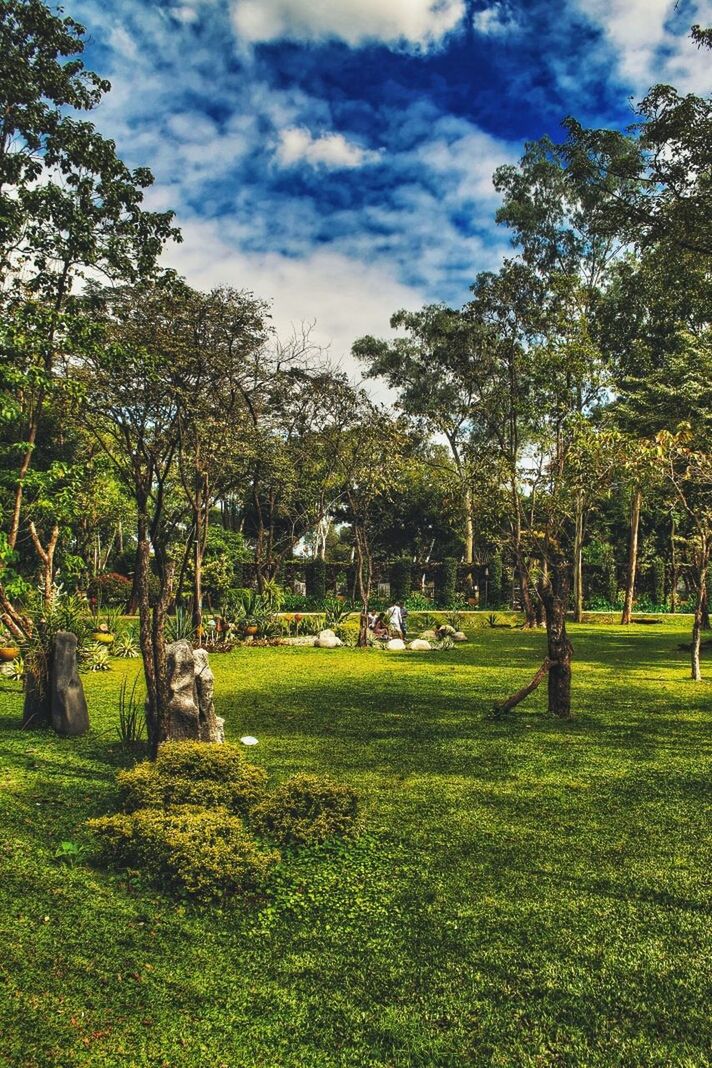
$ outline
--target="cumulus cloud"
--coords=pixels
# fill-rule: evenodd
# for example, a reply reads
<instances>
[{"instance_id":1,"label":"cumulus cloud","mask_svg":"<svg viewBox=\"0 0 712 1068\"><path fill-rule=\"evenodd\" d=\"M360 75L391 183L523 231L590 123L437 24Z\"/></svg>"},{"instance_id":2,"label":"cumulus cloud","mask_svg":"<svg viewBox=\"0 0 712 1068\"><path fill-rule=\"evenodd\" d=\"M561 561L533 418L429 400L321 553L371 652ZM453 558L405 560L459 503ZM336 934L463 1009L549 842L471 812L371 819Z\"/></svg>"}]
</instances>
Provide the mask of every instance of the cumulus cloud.
<instances>
[{"instance_id":1,"label":"cumulus cloud","mask_svg":"<svg viewBox=\"0 0 712 1068\"><path fill-rule=\"evenodd\" d=\"M668 81L684 91L704 92L709 89L709 52L696 50L687 37L691 23L709 25L712 21L712 0L694 0L679 11L675 0L575 0L581 12L598 24L617 53L621 75L639 92L644 92L652 82Z\"/></svg>"},{"instance_id":2,"label":"cumulus cloud","mask_svg":"<svg viewBox=\"0 0 712 1068\"><path fill-rule=\"evenodd\" d=\"M316 249L296 258L273 252L246 252L232 241L233 219L225 218L206 221L197 219L182 223L184 243L167 251L165 259L196 286L207 290L222 283L251 290L259 297L273 300L274 325L280 336L288 336L295 324L316 320L311 340L329 351L330 356L355 378L362 372L349 355L353 341L364 334L387 335L390 316L398 308L419 308L427 297L415 288L401 284L386 264L365 262L329 249Z\"/></svg>"},{"instance_id":3,"label":"cumulus cloud","mask_svg":"<svg viewBox=\"0 0 712 1068\"><path fill-rule=\"evenodd\" d=\"M305 127L293 127L280 131L276 157L281 166L288 167L304 162L316 167L322 166L328 169L354 169L379 159L379 153L368 150L355 143L348 140L340 133L331 133L315 136Z\"/></svg>"},{"instance_id":4,"label":"cumulus cloud","mask_svg":"<svg viewBox=\"0 0 712 1068\"><path fill-rule=\"evenodd\" d=\"M474 29L479 33L485 36L502 36L518 28L519 24L508 6L501 2L496 2L490 6L474 13L472 21Z\"/></svg>"},{"instance_id":5,"label":"cumulus cloud","mask_svg":"<svg viewBox=\"0 0 712 1068\"><path fill-rule=\"evenodd\" d=\"M409 44L428 47L439 41L462 22L465 12L465 0L232 0L233 24L240 39L250 44L283 39L312 42L339 39L354 47L370 41L379 41L389 45Z\"/></svg>"}]
</instances>

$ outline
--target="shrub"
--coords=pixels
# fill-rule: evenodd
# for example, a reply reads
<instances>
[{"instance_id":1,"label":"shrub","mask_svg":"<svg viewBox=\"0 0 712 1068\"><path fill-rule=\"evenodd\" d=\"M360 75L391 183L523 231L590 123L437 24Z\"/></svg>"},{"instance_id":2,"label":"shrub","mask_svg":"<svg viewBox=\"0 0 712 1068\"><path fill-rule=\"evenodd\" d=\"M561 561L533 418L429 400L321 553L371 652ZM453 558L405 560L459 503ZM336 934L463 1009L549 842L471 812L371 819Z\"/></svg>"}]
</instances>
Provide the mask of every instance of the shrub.
<instances>
[{"instance_id":1,"label":"shrub","mask_svg":"<svg viewBox=\"0 0 712 1068\"><path fill-rule=\"evenodd\" d=\"M344 837L354 832L358 808L357 795L351 787L317 775L299 774L284 782L251 812L251 823L256 832L285 845L299 845L319 843L333 836Z\"/></svg>"},{"instance_id":2,"label":"shrub","mask_svg":"<svg viewBox=\"0 0 712 1068\"><path fill-rule=\"evenodd\" d=\"M406 607L410 612L429 611L433 606L432 600L419 592L414 592L407 598Z\"/></svg>"},{"instance_id":3,"label":"shrub","mask_svg":"<svg viewBox=\"0 0 712 1068\"><path fill-rule=\"evenodd\" d=\"M495 553L492 558L488 566L488 578L487 589L484 607L499 607L504 603L503 590L503 567L501 553Z\"/></svg>"},{"instance_id":4,"label":"shrub","mask_svg":"<svg viewBox=\"0 0 712 1068\"><path fill-rule=\"evenodd\" d=\"M412 565L410 559L404 557L393 561L390 568L389 576L391 596L392 600L397 602L406 601L411 594L412 584Z\"/></svg>"},{"instance_id":5,"label":"shrub","mask_svg":"<svg viewBox=\"0 0 712 1068\"><path fill-rule=\"evenodd\" d=\"M278 859L278 853L262 851L244 827L242 820L223 808L205 809L179 807L168 811L150 808L89 820L89 826L98 838L104 855L118 865L138 868L150 878L170 889L200 898L213 898L235 893L247 893L258 889L271 865Z\"/></svg>"},{"instance_id":6,"label":"shrub","mask_svg":"<svg viewBox=\"0 0 712 1068\"><path fill-rule=\"evenodd\" d=\"M651 562L652 577L653 583L653 600L656 605L664 605L666 600L666 592L665 588L666 570L665 561L659 556L655 556Z\"/></svg>"},{"instance_id":7,"label":"shrub","mask_svg":"<svg viewBox=\"0 0 712 1068\"><path fill-rule=\"evenodd\" d=\"M456 596L457 568L457 562L455 558L448 557L443 560L437 573L436 592L436 602L439 607L449 607L454 604Z\"/></svg>"},{"instance_id":8,"label":"shrub","mask_svg":"<svg viewBox=\"0 0 712 1068\"><path fill-rule=\"evenodd\" d=\"M320 600L324 600L326 596L326 565L324 560L316 557L308 566L306 570L306 578L307 596Z\"/></svg>"},{"instance_id":9,"label":"shrub","mask_svg":"<svg viewBox=\"0 0 712 1068\"><path fill-rule=\"evenodd\" d=\"M90 593L102 606L119 607L124 608L128 603L132 590L132 581L125 576L116 572L106 572L95 577L90 584Z\"/></svg>"},{"instance_id":10,"label":"shrub","mask_svg":"<svg viewBox=\"0 0 712 1068\"><path fill-rule=\"evenodd\" d=\"M233 812L246 812L263 798L268 777L264 769L246 762L240 749L228 743L218 745L201 742L167 742L161 746L155 763L145 762L137 764L132 770L118 772L117 778L123 807L127 813L140 809L191 805L208 807L221 806Z\"/></svg>"}]
</instances>

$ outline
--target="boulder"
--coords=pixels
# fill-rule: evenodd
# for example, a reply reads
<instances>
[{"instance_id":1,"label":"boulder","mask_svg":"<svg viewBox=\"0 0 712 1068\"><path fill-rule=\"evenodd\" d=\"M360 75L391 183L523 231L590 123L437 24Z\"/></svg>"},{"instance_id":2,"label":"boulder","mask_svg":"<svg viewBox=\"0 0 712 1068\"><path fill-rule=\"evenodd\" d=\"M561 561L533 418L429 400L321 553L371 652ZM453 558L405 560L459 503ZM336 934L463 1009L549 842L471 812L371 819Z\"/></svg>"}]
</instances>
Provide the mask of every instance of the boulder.
<instances>
[{"instance_id":1,"label":"boulder","mask_svg":"<svg viewBox=\"0 0 712 1068\"><path fill-rule=\"evenodd\" d=\"M419 639L431 642L437 640L437 635L433 629L423 631L419 636Z\"/></svg>"},{"instance_id":2,"label":"boulder","mask_svg":"<svg viewBox=\"0 0 712 1068\"><path fill-rule=\"evenodd\" d=\"M341 646L342 642L333 634L330 635L321 633L314 644L319 648L332 649Z\"/></svg>"},{"instance_id":3,"label":"boulder","mask_svg":"<svg viewBox=\"0 0 712 1068\"><path fill-rule=\"evenodd\" d=\"M225 739L225 734L224 729L225 719L222 717L216 716L216 735L215 741L218 743L224 743Z\"/></svg>"},{"instance_id":4,"label":"boulder","mask_svg":"<svg viewBox=\"0 0 712 1068\"><path fill-rule=\"evenodd\" d=\"M387 642L385 648L390 651L398 651L406 649L406 644L402 639L398 639L394 638Z\"/></svg>"},{"instance_id":5,"label":"boulder","mask_svg":"<svg viewBox=\"0 0 712 1068\"><path fill-rule=\"evenodd\" d=\"M209 664L208 654L207 650L201 648L193 650L194 671L199 718L198 728L200 740L210 742L217 742L224 741L224 730L221 738L215 713L214 698L214 676Z\"/></svg>"},{"instance_id":6,"label":"boulder","mask_svg":"<svg viewBox=\"0 0 712 1068\"><path fill-rule=\"evenodd\" d=\"M432 649L430 641L423 639L414 639L409 645L409 649L416 651L428 651Z\"/></svg>"},{"instance_id":7,"label":"boulder","mask_svg":"<svg viewBox=\"0 0 712 1068\"><path fill-rule=\"evenodd\" d=\"M168 705L168 737L172 740L199 740L201 736L200 731L200 714L193 647L188 640L182 639L166 646L167 671L169 696Z\"/></svg>"},{"instance_id":8,"label":"boulder","mask_svg":"<svg viewBox=\"0 0 712 1068\"><path fill-rule=\"evenodd\" d=\"M318 637L321 638L336 637L335 632L331 629L325 629L320 631Z\"/></svg>"},{"instance_id":9,"label":"boulder","mask_svg":"<svg viewBox=\"0 0 712 1068\"><path fill-rule=\"evenodd\" d=\"M89 729L89 720L87 704L81 680L78 671L77 648L77 637L74 633L61 631L54 636L50 690L51 694L51 722L56 732L64 737L83 735Z\"/></svg>"},{"instance_id":10,"label":"boulder","mask_svg":"<svg viewBox=\"0 0 712 1068\"><path fill-rule=\"evenodd\" d=\"M458 631L451 636L455 642L463 642L467 641L467 635L462 631Z\"/></svg>"}]
</instances>

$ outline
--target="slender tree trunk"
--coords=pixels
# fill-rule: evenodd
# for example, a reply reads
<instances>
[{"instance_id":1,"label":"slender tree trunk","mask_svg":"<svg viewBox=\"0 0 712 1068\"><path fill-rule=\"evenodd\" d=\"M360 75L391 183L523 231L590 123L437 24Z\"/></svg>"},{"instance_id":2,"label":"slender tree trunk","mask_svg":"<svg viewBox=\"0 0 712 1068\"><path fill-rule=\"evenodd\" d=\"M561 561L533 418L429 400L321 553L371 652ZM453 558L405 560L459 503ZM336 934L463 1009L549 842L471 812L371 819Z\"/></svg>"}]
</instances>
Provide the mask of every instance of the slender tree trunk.
<instances>
[{"instance_id":1,"label":"slender tree trunk","mask_svg":"<svg viewBox=\"0 0 712 1068\"><path fill-rule=\"evenodd\" d=\"M474 530L473 509L472 492L469 484L465 490L464 498L465 512L465 545L464 562L470 569L474 561ZM469 588L473 583L473 579L471 570L468 570L466 576L466 584Z\"/></svg>"},{"instance_id":2,"label":"slender tree trunk","mask_svg":"<svg viewBox=\"0 0 712 1068\"><path fill-rule=\"evenodd\" d=\"M19 531L24 488L24 481L28 473L35 444L39 425L39 417L33 417L28 430L27 445L20 464L14 498L10 528L8 536L8 544L10 549L14 549L16 544ZM42 407L40 403L38 410Z\"/></svg>"},{"instance_id":3,"label":"slender tree trunk","mask_svg":"<svg viewBox=\"0 0 712 1068\"><path fill-rule=\"evenodd\" d=\"M146 686L146 702L145 711L149 751L153 759L157 753L159 742L159 708L153 649L149 589L150 563L150 544L147 532L147 523L144 516L139 516L138 527L138 541L135 580L135 587L137 595L140 624L140 642Z\"/></svg>"},{"instance_id":4,"label":"slender tree trunk","mask_svg":"<svg viewBox=\"0 0 712 1068\"><path fill-rule=\"evenodd\" d=\"M155 760L160 742L170 739L170 723L168 707L169 699L169 691L166 656L165 627L167 611L173 592L174 564L170 560L166 566L161 594L153 610L151 633L151 639L157 702L157 728L155 736L156 741L155 750L151 748L151 758Z\"/></svg>"},{"instance_id":5,"label":"slender tree trunk","mask_svg":"<svg viewBox=\"0 0 712 1068\"><path fill-rule=\"evenodd\" d=\"M559 561L551 567L550 572L540 583L540 595L545 608L548 646L548 657L550 664L548 675L548 704L550 713L560 718L569 718L571 714L571 663L573 648L566 633L566 617L569 593L569 578L567 565Z\"/></svg>"},{"instance_id":6,"label":"slender tree trunk","mask_svg":"<svg viewBox=\"0 0 712 1068\"><path fill-rule=\"evenodd\" d=\"M583 618L583 551L584 529L584 512L582 495L578 493L576 500L574 550L574 575L573 579L574 591L574 619L575 623L581 623Z\"/></svg>"},{"instance_id":7,"label":"slender tree trunk","mask_svg":"<svg viewBox=\"0 0 712 1068\"><path fill-rule=\"evenodd\" d=\"M642 500L642 489L636 485L631 502L627 583L624 604L621 620L621 625L630 624L632 614L637 566L639 525Z\"/></svg>"},{"instance_id":8,"label":"slender tree trunk","mask_svg":"<svg viewBox=\"0 0 712 1068\"><path fill-rule=\"evenodd\" d=\"M699 550L697 584L697 597L693 622L691 654L691 676L694 681L702 681L700 654L701 637L704 621L704 613L706 601L706 583L710 552L708 543L704 539Z\"/></svg>"},{"instance_id":9,"label":"slender tree trunk","mask_svg":"<svg viewBox=\"0 0 712 1068\"><path fill-rule=\"evenodd\" d=\"M671 576L670 609L671 613L675 613L677 609L677 590L679 578L676 543L676 524L674 515L671 522L671 538L670 543L671 565Z\"/></svg>"},{"instance_id":10,"label":"slender tree trunk","mask_svg":"<svg viewBox=\"0 0 712 1068\"><path fill-rule=\"evenodd\" d=\"M54 556L59 537L59 526L55 522L46 549L42 544L35 526L34 522L29 522L29 530L34 547L42 565L44 590L43 598L46 609L51 606L53 597L54 567Z\"/></svg>"}]
</instances>

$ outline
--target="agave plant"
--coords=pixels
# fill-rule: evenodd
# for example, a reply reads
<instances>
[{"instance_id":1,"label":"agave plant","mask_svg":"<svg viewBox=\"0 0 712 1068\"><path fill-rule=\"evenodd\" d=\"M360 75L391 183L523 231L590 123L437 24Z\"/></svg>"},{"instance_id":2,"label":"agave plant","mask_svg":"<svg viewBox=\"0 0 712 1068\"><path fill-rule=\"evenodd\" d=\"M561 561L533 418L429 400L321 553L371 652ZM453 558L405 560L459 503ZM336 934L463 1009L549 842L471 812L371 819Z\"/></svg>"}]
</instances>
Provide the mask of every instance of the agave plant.
<instances>
[{"instance_id":1,"label":"agave plant","mask_svg":"<svg viewBox=\"0 0 712 1068\"><path fill-rule=\"evenodd\" d=\"M96 643L88 647L84 652L80 662L83 670L93 672L104 672L112 670L108 648L100 643Z\"/></svg>"},{"instance_id":2,"label":"agave plant","mask_svg":"<svg viewBox=\"0 0 712 1068\"><path fill-rule=\"evenodd\" d=\"M111 648L111 652L114 657L128 659L136 658L140 655L138 642L135 634L129 629L125 629L117 635Z\"/></svg>"}]
</instances>

